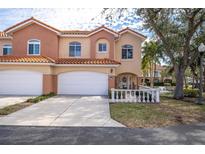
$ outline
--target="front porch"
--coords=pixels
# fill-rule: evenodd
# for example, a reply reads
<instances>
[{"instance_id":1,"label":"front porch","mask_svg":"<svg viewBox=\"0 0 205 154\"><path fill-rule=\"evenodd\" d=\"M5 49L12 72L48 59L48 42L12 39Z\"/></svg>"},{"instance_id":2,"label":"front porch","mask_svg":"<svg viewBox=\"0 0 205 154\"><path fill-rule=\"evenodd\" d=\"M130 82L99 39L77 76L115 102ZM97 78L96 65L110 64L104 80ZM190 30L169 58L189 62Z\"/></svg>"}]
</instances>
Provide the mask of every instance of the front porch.
<instances>
[{"instance_id":1,"label":"front porch","mask_svg":"<svg viewBox=\"0 0 205 154\"><path fill-rule=\"evenodd\" d=\"M142 81L142 77L137 76L136 74L130 73L121 73L116 76L115 86L116 87L111 89L111 97L110 102L130 102L135 103L133 102L146 103L158 103L160 102L159 93L159 89L143 86L141 85Z\"/></svg>"},{"instance_id":2,"label":"front porch","mask_svg":"<svg viewBox=\"0 0 205 154\"><path fill-rule=\"evenodd\" d=\"M114 86L118 89L138 89L139 87L140 82L140 78L136 75L131 73L122 73L118 75L117 74L116 81L116 86Z\"/></svg>"}]
</instances>

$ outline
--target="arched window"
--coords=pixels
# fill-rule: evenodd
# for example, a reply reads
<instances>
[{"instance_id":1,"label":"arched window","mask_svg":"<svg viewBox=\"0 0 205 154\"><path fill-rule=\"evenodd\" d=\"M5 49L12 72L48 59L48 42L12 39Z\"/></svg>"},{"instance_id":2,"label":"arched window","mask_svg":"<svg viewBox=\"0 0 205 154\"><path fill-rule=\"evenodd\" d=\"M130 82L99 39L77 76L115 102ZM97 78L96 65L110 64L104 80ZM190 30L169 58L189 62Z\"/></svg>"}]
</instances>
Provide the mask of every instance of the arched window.
<instances>
[{"instance_id":1,"label":"arched window","mask_svg":"<svg viewBox=\"0 0 205 154\"><path fill-rule=\"evenodd\" d=\"M28 48L27 51L28 49L28 54L31 55L40 55L40 40L32 39L33 40L29 40L28 43Z\"/></svg>"},{"instance_id":2,"label":"arched window","mask_svg":"<svg viewBox=\"0 0 205 154\"><path fill-rule=\"evenodd\" d=\"M3 55L10 55L12 52L12 45L10 45L6 44L8 45L3 45Z\"/></svg>"},{"instance_id":3,"label":"arched window","mask_svg":"<svg viewBox=\"0 0 205 154\"><path fill-rule=\"evenodd\" d=\"M122 48L122 59L132 59L133 57L133 46L131 45L123 45Z\"/></svg>"},{"instance_id":4,"label":"arched window","mask_svg":"<svg viewBox=\"0 0 205 154\"><path fill-rule=\"evenodd\" d=\"M69 56L72 57L80 57L81 55L81 43L77 42L73 42L69 43Z\"/></svg>"}]
</instances>

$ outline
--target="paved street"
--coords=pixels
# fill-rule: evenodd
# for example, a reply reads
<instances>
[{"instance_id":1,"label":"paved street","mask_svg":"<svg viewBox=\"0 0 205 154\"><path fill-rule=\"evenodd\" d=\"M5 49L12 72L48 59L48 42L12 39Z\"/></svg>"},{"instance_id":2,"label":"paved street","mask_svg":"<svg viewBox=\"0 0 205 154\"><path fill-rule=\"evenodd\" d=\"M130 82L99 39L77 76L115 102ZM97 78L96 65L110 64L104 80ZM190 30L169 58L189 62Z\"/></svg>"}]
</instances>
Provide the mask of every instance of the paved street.
<instances>
[{"instance_id":1,"label":"paved street","mask_svg":"<svg viewBox=\"0 0 205 154\"><path fill-rule=\"evenodd\" d=\"M84 145L91 144L124 144L122 145L132 144L136 145L141 144L205 144L205 124L201 124L191 125L185 125L168 127L164 128L146 129L132 129L120 127L59 127L34 127L12 126L0 126L0 144L86 144Z\"/></svg>"}]
</instances>

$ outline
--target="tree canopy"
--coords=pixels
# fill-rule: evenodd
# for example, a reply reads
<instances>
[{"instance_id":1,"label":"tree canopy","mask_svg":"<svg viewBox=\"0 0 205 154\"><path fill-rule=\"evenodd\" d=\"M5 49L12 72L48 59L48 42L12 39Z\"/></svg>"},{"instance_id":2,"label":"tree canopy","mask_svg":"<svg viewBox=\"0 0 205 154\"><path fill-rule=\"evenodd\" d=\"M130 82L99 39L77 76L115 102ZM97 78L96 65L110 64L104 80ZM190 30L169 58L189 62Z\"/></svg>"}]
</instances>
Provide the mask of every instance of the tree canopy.
<instances>
[{"instance_id":1,"label":"tree canopy","mask_svg":"<svg viewBox=\"0 0 205 154\"><path fill-rule=\"evenodd\" d=\"M183 91L185 70L190 66L194 63L199 55L198 51L198 47L201 42L205 42L205 9L200 8L192 9L173 9L155 8L153 9L114 9L122 16L127 10L127 15L131 14L140 17L143 22L143 27L151 32L158 41L162 46L163 52L170 60L174 68L176 81L176 86L174 96L174 98L178 99L182 99L184 96ZM109 14L111 20L114 15L116 18L116 14Z\"/></svg>"}]
</instances>

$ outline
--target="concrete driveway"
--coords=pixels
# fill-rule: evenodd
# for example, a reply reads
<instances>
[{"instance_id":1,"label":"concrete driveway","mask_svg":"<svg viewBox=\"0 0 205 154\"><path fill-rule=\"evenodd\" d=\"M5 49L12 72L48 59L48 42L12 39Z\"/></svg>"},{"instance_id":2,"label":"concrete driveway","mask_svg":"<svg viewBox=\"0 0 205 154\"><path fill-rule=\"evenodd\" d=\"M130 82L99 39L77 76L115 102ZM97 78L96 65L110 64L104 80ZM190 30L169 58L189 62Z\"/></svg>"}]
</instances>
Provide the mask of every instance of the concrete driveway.
<instances>
[{"instance_id":1,"label":"concrete driveway","mask_svg":"<svg viewBox=\"0 0 205 154\"><path fill-rule=\"evenodd\" d=\"M115 121L110 117L109 104L108 99L104 97L100 96L56 96L51 98L31 106L4 117L0 117L0 125L20 125L43 126L93 126L110 127L108 126L115 127L123 127L123 125Z\"/></svg>"},{"instance_id":2,"label":"concrete driveway","mask_svg":"<svg viewBox=\"0 0 205 154\"><path fill-rule=\"evenodd\" d=\"M25 101L30 98L35 97L33 96L1 96L0 94L0 109L5 107L8 106L20 103Z\"/></svg>"}]
</instances>

